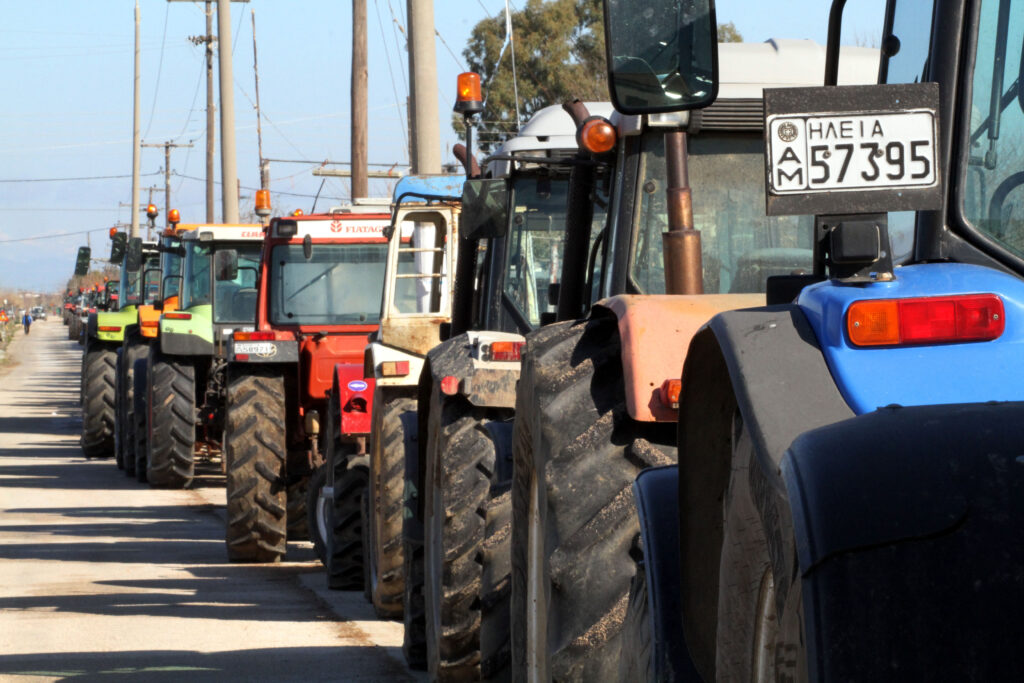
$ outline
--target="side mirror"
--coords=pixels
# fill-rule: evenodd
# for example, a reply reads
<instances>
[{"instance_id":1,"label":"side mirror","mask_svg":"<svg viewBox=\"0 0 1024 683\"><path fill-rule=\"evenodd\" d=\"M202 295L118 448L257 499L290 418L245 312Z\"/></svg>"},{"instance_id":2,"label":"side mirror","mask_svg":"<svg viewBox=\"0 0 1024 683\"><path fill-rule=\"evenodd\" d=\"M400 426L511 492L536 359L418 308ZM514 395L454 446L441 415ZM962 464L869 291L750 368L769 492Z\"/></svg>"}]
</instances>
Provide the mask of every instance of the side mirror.
<instances>
[{"instance_id":1,"label":"side mirror","mask_svg":"<svg viewBox=\"0 0 1024 683\"><path fill-rule=\"evenodd\" d=\"M717 95L717 27L713 0L604 0L604 18L609 88L615 109L627 114L642 114L703 108L712 103Z\"/></svg>"},{"instance_id":2,"label":"side mirror","mask_svg":"<svg viewBox=\"0 0 1024 683\"><path fill-rule=\"evenodd\" d=\"M499 238L507 234L508 203L509 193L507 180L503 179L475 179L466 181L463 187L462 202L462 212L460 218L461 235L465 239Z\"/></svg>"},{"instance_id":3,"label":"side mirror","mask_svg":"<svg viewBox=\"0 0 1024 683\"><path fill-rule=\"evenodd\" d=\"M551 282L548 286L547 296L549 305L553 306L557 306L560 292L560 283L556 282Z\"/></svg>"},{"instance_id":4,"label":"side mirror","mask_svg":"<svg viewBox=\"0 0 1024 683\"><path fill-rule=\"evenodd\" d=\"M310 260L312 256L312 241L311 237L308 233L303 239L303 255L306 260Z\"/></svg>"},{"instance_id":5,"label":"side mirror","mask_svg":"<svg viewBox=\"0 0 1024 683\"><path fill-rule=\"evenodd\" d=\"M83 276L87 274L89 270L91 254L91 249L87 246L83 247L80 247L76 258L75 275L78 276Z\"/></svg>"},{"instance_id":6,"label":"side mirror","mask_svg":"<svg viewBox=\"0 0 1024 683\"><path fill-rule=\"evenodd\" d=\"M142 239L137 237L128 239L125 255L125 270L131 273L135 273L140 270L142 263Z\"/></svg>"},{"instance_id":7,"label":"side mirror","mask_svg":"<svg viewBox=\"0 0 1024 683\"><path fill-rule=\"evenodd\" d=\"M215 277L217 281L232 281L238 278L238 252L234 249L225 249L216 251L214 258Z\"/></svg>"},{"instance_id":8,"label":"side mirror","mask_svg":"<svg viewBox=\"0 0 1024 683\"><path fill-rule=\"evenodd\" d=\"M115 232L111 239L111 244L110 261L115 264L120 263L123 258L127 244L127 234L124 232Z\"/></svg>"}]
</instances>

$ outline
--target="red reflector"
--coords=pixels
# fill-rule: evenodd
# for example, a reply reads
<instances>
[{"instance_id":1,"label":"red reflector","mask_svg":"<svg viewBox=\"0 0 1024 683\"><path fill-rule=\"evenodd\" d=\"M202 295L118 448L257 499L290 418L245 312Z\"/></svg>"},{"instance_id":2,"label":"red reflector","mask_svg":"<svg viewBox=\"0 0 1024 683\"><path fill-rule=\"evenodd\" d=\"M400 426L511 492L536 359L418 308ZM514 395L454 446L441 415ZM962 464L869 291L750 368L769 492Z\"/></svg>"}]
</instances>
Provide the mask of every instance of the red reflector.
<instances>
[{"instance_id":1,"label":"red reflector","mask_svg":"<svg viewBox=\"0 0 1024 683\"><path fill-rule=\"evenodd\" d=\"M95 313L97 309L95 308L89 308L88 311L88 313Z\"/></svg>"},{"instance_id":2,"label":"red reflector","mask_svg":"<svg viewBox=\"0 0 1024 683\"><path fill-rule=\"evenodd\" d=\"M386 361L381 363L381 374L385 377L395 377L406 376L410 374L410 365L409 361Z\"/></svg>"},{"instance_id":3,"label":"red reflector","mask_svg":"<svg viewBox=\"0 0 1024 683\"><path fill-rule=\"evenodd\" d=\"M491 344L490 351L491 360L496 361L521 361L521 349L525 343L520 341L506 341L504 342L494 342Z\"/></svg>"},{"instance_id":4,"label":"red reflector","mask_svg":"<svg viewBox=\"0 0 1024 683\"><path fill-rule=\"evenodd\" d=\"M236 361L245 362L249 360L249 355L247 354L237 354L236 353L235 358Z\"/></svg>"},{"instance_id":5,"label":"red reflector","mask_svg":"<svg viewBox=\"0 0 1024 683\"><path fill-rule=\"evenodd\" d=\"M1004 307L1000 298L993 294L947 297L930 297L907 299L859 301L852 303L847 313L847 330L852 343L859 346L978 341L988 341L998 338L1005 329Z\"/></svg>"},{"instance_id":6,"label":"red reflector","mask_svg":"<svg viewBox=\"0 0 1024 683\"><path fill-rule=\"evenodd\" d=\"M142 327L150 328L154 328L159 326L159 320L146 320L141 322Z\"/></svg>"},{"instance_id":7,"label":"red reflector","mask_svg":"<svg viewBox=\"0 0 1024 683\"><path fill-rule=\"evenodd\" d=\"M232 334L235 341L271 341L275 340L275 333L271 331L263 331L241 332L236 331Z\"/></svg>"},{"instance_id":8,"label":"red reflector","mask_svg":"<svg viewBox=\"0 0 1024 683\"><path fill-rule=\"evenodd\" d=\"M165 312L164 317L171 320L191 320L192 314L188 313L174 312L166 313Z\"/></svg>"},{"instance_id":9,"label":"red reflector","mask_svg":"<svg viewBox=\"0 0 1024 683\"><path fill-rule=\"evenodd\" d=\"M678 409L679 405L679 399L681 391L681 379L666 379L663 383L659 390L661 402L665 405L674 409Z\"/></svg>"},{"instance_id":10,"label":"red reflector","mask_svg":"<svg viewBox=\"0 0 1024 683\"><path fill-rule=\"evenodd\" d=\"M122 328L119 326L99 326L97 331L104 332L119 332Z\"/></svg>"},{"instance_id":11,"label":"red reflector","mask_svg":"<svg viewBox=\"0 0 1024 683\"><path fill-rule=\"evenodd\" d=\"M452 376L446 376L441 379L440 386L442 392L447 395L453 395L457 394L459 387L459 378Z\"/></svg>"}]
</instances>

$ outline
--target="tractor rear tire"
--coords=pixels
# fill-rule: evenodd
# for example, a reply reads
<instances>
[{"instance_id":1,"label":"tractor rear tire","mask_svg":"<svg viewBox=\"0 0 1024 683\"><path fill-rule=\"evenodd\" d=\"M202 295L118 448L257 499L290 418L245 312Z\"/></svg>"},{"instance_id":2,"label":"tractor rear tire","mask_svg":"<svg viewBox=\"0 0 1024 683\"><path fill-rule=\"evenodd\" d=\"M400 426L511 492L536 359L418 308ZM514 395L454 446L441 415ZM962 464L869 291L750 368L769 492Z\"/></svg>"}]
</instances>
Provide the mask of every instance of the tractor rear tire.
<instances>
[{"instance_id":1,"label":"tractor rear tire","mask_svg":"<svg viewBox=\"0 0 1024 683\"><path fill-rule=\"evenodd\" d=\"M642 562L637 562L636 571L631 584L626 613L622 629L622 657L620 661L618 681L652 682L657 681L655 669L653 634L645 567Z\"/></svg>"},{"instance_id":2,"label":"tractor rear tire","mask_svg":"<svg viewBox=\"0 0 1024 683\"><path fill-rule=\"evenodd\" d=\"M116 360L116 351L98 343L87 348L82 361L82 415L83 429L81 439L81 446L86 458L110 457L114 455Z\"/></svg>"},{"instance_id":3,"label":"tractor rear tire","mask_svg":"<svg viewBox=\"0 0 1024 683\"><path fill-rule=\"evenodd\" d=\"M288 542L299 541L309 541L311 532L308 522L307 505L307 490L309 486L309 477L304 478L287 486L287 538Z\"/></svg>"},{"instance_id":4,"label":"tractor rear tire","mask_svg":"<svg viewBox=\"0 0 1024 683\"><path fill-rule=\"evenodd\" d=\"M618 675L622 626L635 567L630 551L639 527L631 486L641 468L675 462L675 424L637 423L627 415L617 317L599 313L585 320L551 325L528 336L517 396L514 447L511 622L513 679L522 681L531 669L544 681L612 680Z\"/></svg>"},{"instance_id":5,"label":"tractor rear tire","mask_svg":"<svg viewBox=\"0 0 1024 683\"><path fill-rule=\"evenodd\" d=\"M510 597L511 587L510 554L512 507L510 490L506 490L490 499L485 510L485 534L481 550L483 574L480 598L481 604L481 620L480 631L481 679L493 683L506 683L511 680L510 659Z\"/></svg>"},{"instance_id":6,"label":"tractor rear tire","mask_svg":"<svg viewBox=\"0 0 1024 683\"><path fill-rule=\"evenodd\" d=\"M148 356L145 355L135 361L133 376L133 401L132 422L129 435L134 445L134 476L139 483L147 483L148 444L149 440L148 436L149 422L147 401L148 391Z\"/></svg>"},{"instance_id":7,"label":"tractor rear tire","mask_svg":"<svg viewBox=\"0 0 1024 683\"><path fill-rule=\"evenodd\" d=\"M229 560L233 562L278 562L286 552L287 526L286 447L285 423L286 419L284 378L274 370L252 369L244 375L232 378L228 384L224 444L227 479L227 517L226 540Z\"/></svg>"},{"instance_id":8,"label":"tractor rear tire","mask_svg":"<svg viewBox=\"0 0 1024 683\"><path fill-rule=\"evenodd\" d=\"M329 501L324 495L324 489L327 484L327 473L326 464L315 469L310 478L305 492L306 498L305 510L307 517L306 525L317 556L321 563L326 567L328 524L328 513Z\"/></svg>"},{"instance_id":9,"label":"tractor rear tire","mask_svg":"<svg viewBox=\"0 0 1024 683\"><path fill-rule=\"evenodd\" d=\"M489 421L486 410L472 406L464 397L446 397L436 390L432 394L427 435L424 539L425 597L428 670L436 681L479 680L481 673L481 631L484 569L482 548L496 463L496 449L486 425Z\"/></svg>"},{"instance_id":10,"label":"tractor rear tire","mask_svg":"<svg viewBox=\"0 0 1024 683\"><path fill-rule=\"evenodd\" d=\"M328 588L335 590L363 590L365 585L365 557L367 529L366 504L369 476L367 455L353 452L352 444L345 442L340 435L340 405L331 398L327 421L327 449L324 473L332 492L330 497L321 497L318 507L322 514L326 532L323 561L326 567Z\"/></svg>"},{"instance_id":11,"label":"tractor rear tire","mask_svg":"<svg viewBox=\"0 0 1024 683\"><path fill-rule=\"evenodd\" d=\"M195 369L191 361L182 357L166 356L154 348L149 359L147 373L149 421L147 463L147 480L152 488L185 488L192 484L194 476L195 419L196 412L195 395Z\"/></svg>"},{"instance_id":12,"label":"tractor rear tire","mask_svg":"<svg viewBox=\"0 0 1024 683\"><path fill-rule=\"evenodd\" d=\"M407 417L416 413L416 399L405 396L398 396L378 403L375 396L370 464L370 524L369 529L370 547L366 549L371 599L378 616L382 618L398 618L402 617L404 592L402 527L403 523L406 454L415 434L415 421Z\"/></svg>"},{"instance_id":13,"label":"tractor rear tire","mask_svg":"<svg viewBox=\"0 0 1024 683\"><path fill-rule=\"evenodd\" d=\"M120 438L123 466L126 476L136 477L136 455L134 434L135 396L135 374L137 361L148 355L148 345L136 343L123 346L122 365L118 388L121 395L119 421L117 427Z\"/></svg>"},{"instance_id":14,"label":"tractor rear tire","mask_svg":"<svg viewBox=\"0 0 1024 683\"><path fill-rule=\"evenodd\" d=\"M423 514L419 500L419 450L414 448L408 455L405 467L406 488L403 495L404 508L403 537L403 572L404 576L403 619L404 623L403 654L409 667L416 670L427 670L426 620L424 590L425 586Z\"/></svg>"}]
</instances>

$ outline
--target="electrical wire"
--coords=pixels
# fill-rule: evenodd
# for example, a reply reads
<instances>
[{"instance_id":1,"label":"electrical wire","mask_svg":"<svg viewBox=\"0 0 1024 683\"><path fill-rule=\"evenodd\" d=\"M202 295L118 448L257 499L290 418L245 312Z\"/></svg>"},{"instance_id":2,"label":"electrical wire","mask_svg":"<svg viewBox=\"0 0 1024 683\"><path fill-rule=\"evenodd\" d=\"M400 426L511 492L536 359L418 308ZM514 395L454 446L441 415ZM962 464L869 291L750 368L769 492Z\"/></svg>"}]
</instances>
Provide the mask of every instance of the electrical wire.
<instances>
[{"instance_id":1,"label":"electrical wire","mask_svg":"<svg viewBox=\"0 0 1024 683\"><path fill-rule=\"evenodd\" d=\"M43 182L61 182L84 181L102 180L132 178L131 174L115 175L100 176L78 177L54 178L31 178L9 179L0 179L0 183L20 183ZM161 175L160 171L150 173L140 174L142 176L148 176Z\"/></svg>"},{"instance_id":2,"label":"electrical wire","mask_svg":"<svg viewBox=\"0 0 1024 683\"><path fill-rule=\"evenodd\" d=\"M296 193L279 190L270 189L271 194L309 198L313 198L317 195L312 194ZM172 170L170 175L200 182L207 182L204 178L195 177L179 173ZM241 189L255 192L261 188L240 185ZM324 197L322 194L321 197L328 199L334 199L342 201L348 197ZM214 180L215 185L221 185L220 181Z\"/></svg>"},{"instance_id":3,"label":"electrical wire","mask_svg":"<svg viewBox=\"0 0 1024 683\"><path fill-rule=\"evenodd\" d=\"M161 44L160 55L157 75L155 83L154 93L149 120L147 124L146 131L141 138L148 138L155 114L157 99L159 91L166 40L170 3L166 3L163 36Z\"/></svg>"},{"instance_id":4,"label":"electrical wire","mask_svg":"<svg viewBox=\"0 0 1024 683\"><path fill-rule=\"evenodd\" d=\"M8 243L32 241L51 238L78 235L95 232L109 230L109 228L96 228L94 229L77 231L44 235L38 235L29 237L19 238L0 239L0 243Z\"/></svg>"},{"instance_id":5,"label":"electrical wire","mask_svg":"<svg viewBox=\"0 0 1024 683\"><path fill-rule=\"evenodd\" d=\"M391 83L395 101L395 105L398 112L402 113L402 107L399 98L390 58L390 50L384 49L385 55L389 73L389 78ZM382 39L382 45L386 46L387 42L382 19L378 0L374 0L375 8ZM407 116L400 116L401 128L403 136L404 148L406 155L408 155L409 145L408 133L406 125Z\"/></svg>"}]
</instances>

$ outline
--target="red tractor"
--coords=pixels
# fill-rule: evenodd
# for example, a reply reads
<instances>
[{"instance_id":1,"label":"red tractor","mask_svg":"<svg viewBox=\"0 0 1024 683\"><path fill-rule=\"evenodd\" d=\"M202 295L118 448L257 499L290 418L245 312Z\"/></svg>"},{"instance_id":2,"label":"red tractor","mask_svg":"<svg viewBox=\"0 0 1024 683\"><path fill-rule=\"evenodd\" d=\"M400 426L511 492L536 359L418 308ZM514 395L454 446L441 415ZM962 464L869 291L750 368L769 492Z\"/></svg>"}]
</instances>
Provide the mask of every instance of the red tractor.
<instances>
[{"instance_id":1,"label":"red tractor","mask_svg":"<svg viewBox=\"0 0 1024 683\"><path fill-rule=\"evenodd\" d=\"M365 453L373 388L364 381L363 356L369 334L377 330L388 245L383 233L391 218L386 208L357 205L325 214L273 219L268 229L261 260L255 330L234 332L229 344L226 424L224 438L228 516L226 538L230 561L273 562L284 556L287 540L305 539L309 533L323 558L324 517L312 510L307 524L306 487L318 492L324 485L326 474L321 466L327 438L335 440L356 458ZM321 432L320 424L335 377L342 377L346 399L341 409L355 415L344 424L353 431L342 433L338 416L327 416L327 432ZM237 266L229 250L214 265L229 280Z\"/></svg>"}]
</instances>

